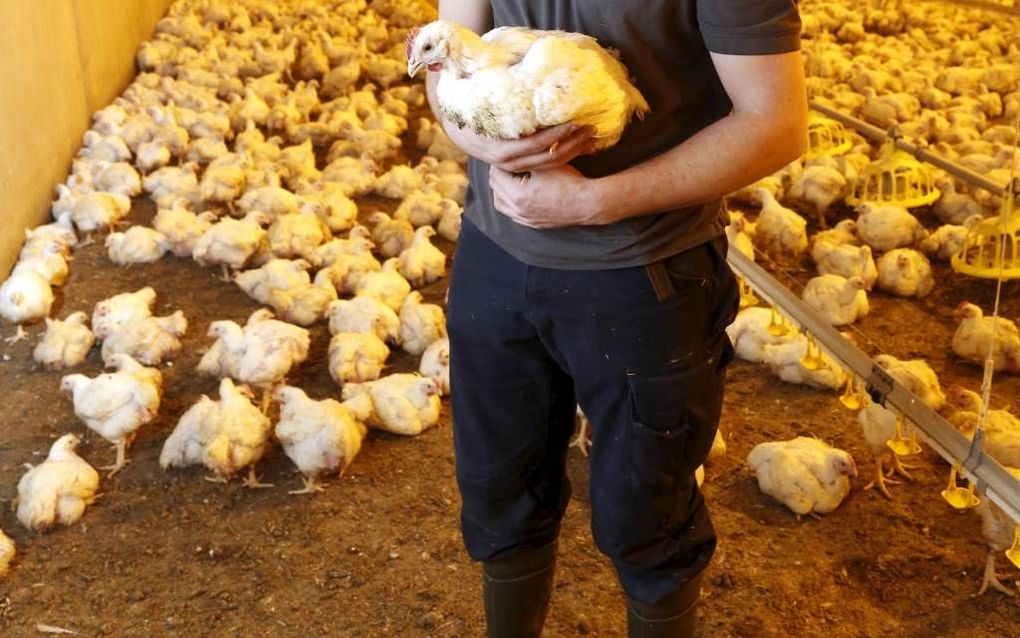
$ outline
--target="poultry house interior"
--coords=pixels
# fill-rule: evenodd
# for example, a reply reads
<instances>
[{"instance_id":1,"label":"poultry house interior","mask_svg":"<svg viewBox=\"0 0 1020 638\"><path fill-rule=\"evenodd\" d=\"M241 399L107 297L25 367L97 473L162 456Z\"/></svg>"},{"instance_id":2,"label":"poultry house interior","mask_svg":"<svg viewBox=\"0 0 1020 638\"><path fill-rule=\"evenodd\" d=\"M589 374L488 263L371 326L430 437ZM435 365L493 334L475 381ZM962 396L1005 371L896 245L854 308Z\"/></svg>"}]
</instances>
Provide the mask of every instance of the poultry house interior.
<instances>
[{"instance_id":1,"label":"poultry house interior","mask_svg":"<svg viewBox=\"0 0 1020 638\"><path fill-rule=\"evenodd\" d=\"M0 378L5 430L0 448L0 577L0 634L14 636L63 633L92 636L217 635L482 636L481 581L461 542L443 313L466 187L465 158L433 121L419 78L408 79L403 47L408 29L434 19L435 7L412 0L176 0L135 55L139 74L115 101L96 111L72 167L20 251L0 298ZM749 300L729 332L738 357L729 370L718 443L704 468L704 492L721 540L702 585L701 636L1020 636L1020 573L1006 556L1017 527L992 503L958 511L942 497L952 467L928 446L913 447L910 423L864 397L843 368L768 306ZM986 451L1020 477L1020 283L966 276L950 264L974 227L1006 210L1002 197L929 165L941 196L921 206L845 201L883 147L847 128L848 148L803 159L727 198L730 247L751 257L893 377L967 436L974 434L993 309L999 301ZM1020 106L1020 15L946 2L801 0L803 53L810 100L915 143L1004 187L1013 177ZM545 636L624 636L625 614L615 572L591 539L587 456L573 448L567 462L574 493L563 524L559 569ZM793 499L774 469L800 454L822 455L834 488L815 500ZM75 487L48 507L39 490L69 478Z\"/></svg>"}]
</instances>

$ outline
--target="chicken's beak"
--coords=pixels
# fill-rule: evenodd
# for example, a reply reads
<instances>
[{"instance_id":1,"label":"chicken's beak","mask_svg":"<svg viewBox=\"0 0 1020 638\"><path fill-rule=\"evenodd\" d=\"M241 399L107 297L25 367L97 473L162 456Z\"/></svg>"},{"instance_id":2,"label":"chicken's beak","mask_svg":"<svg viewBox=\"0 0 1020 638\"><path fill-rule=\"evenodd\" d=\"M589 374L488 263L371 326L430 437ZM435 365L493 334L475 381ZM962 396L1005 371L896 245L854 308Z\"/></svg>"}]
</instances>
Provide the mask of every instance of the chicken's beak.
<instances>
[{"instance_id":1,"label":"chicken's beak","mask_svg":"<svg viewBox=\"0 0 1020 638\"><path fill-rule=\"evenodd\" d=\"M410 78L414 78L416 75L425 64L424 62L411 59L408 60L407 72Z\"/></svg>"}]
</instances>

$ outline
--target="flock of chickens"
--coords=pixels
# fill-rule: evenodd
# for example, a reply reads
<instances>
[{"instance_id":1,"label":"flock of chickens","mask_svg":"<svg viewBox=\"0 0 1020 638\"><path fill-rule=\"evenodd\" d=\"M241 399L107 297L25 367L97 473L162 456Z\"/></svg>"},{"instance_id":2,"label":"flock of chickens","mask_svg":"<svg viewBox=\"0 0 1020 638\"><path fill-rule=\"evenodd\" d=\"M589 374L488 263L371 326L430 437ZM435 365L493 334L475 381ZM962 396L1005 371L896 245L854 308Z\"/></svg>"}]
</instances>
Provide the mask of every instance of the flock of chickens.
<instances>
[{"instance_id":1,"label":"flock of chickens","mask_svg":"<svg viewBox=\"0 0 1020 638\"><path fill-rule=\"evenodd\" d=\"M1020 42L999 23L954 19L960 8L914 3L863 12L842 2L804 2L804 54L812 98L886 129L896 125L906 137L1005 185L1010 179L1016 135L1013 124L1020 110ZM989 193L960 184L944 173L937 178L942 194L930 212L944 224L929 230L910 209L868 201L855 207L856 218L841 219L830 229L827 222L872 158L874 149L857 137L854 146L845 155L799 161L731 196L746 209L759 209L757 217L734 211L727 231L733 248L751 259L763 254L780 267L800 268L809 259L818 273L802 289L802 300L833 326L849 326L869 314L868 294L875 288L894 296L924 298L936 284L930 260L947 261L962 248L970 226L997 213L998 200ZM834 390L846 389L843 402L856 409L864 440L876 461L872 480L865 488L877 487L888 498L895 475L911 479L901 459L921 451L907 423L895 411L870 401L840 365L771 308L744 308L728 330L739 359L764 364L783 381ZM758 445L748 458L762 489L799 514L831 513L849 492L856 466L848 454L808 438ZM979 306L963 301L953 315L960 324L949 346L958 358L981 366L991 352L995 371L1020 373L1020 333L1014 320L987 317ZM940 411L968 437L973 437L983 405L979 394L962 388L943 391L936 373L925 360L903 360L881 353L874 362L934 411ZM990 410L984 441L985 450L1020 479L1020 419L1006 410ZM982 592L989 586L1013 594L995 575L995 555L1013 544L1015 523L995 506L983 502L979 510L990 549ZM816 215L821 229L809 237L807 220L797 210Z\"/></svg>"},{"instance_id":2,"label":"flock of chickens","mask_svg":"<svg viewBox=\"0 0 1020 638\"><path fill-rule=\"evenodd\" d=\"M180 0L157 25L157 35L136 54L141 74L114 103L96 113L69 175L52 206L53 222L28 231L18 263L0 290L0 315L20 327L11 342L27 337L21 325L44 319L47 327L32 352L37 363L55 372L80 365L98 342L108 371L93 378L71 373L60 380L79 420L117 448L110 476L124 468L133 437L158 415L164 386L159 366L172 361L189 326L183 312L154 317L155 291L149 287L116 295L61 320L50 317L55 287L66 282L72 250L93 240L95 234L116 229L130 211L133 197L149 196L158 208L151 227L137 225L105 236L106 255L116 265L153 263L168 253L215 268L264 308L253 312L244 325L225 320L211 322L208 335L214 339L196 371L221 379L217 400L203 396L182 415L159 456L163 468L203 465L219 483L247 471L246 485L263 488L254 468L275 438L305 478L302 493L319 492L323 475L342 474L356 456L370 427L413 437L439 422L442 395L449 393L449 349L443 308L425 301L419 289L446 276L447 256L431 242L438 235L456 241L467 182L464 156L429 119L419 120L415 140L425 154L416 166L398 162L411 115L425 106L424 86L405 83L404 43L408 27L435 18L429 5L390 0L274 3ZM99 472L75 453L79 438L71 433L55 441L46 460L28 471L18 484L17 519L38 532L79 521L100 487ZM328 369L341 389L341 400L312 401L302 389L285 384L289 372L308 358L312 323L329 325ZM420 358L420 374L382 374L393 347ZM393 215L359 210L354 198L369 195L400 201ZM5 570L15 548L0 532L0 565ZM267 415L272 401L281 407L275 425Z\"/></svg>"}]
</instances>

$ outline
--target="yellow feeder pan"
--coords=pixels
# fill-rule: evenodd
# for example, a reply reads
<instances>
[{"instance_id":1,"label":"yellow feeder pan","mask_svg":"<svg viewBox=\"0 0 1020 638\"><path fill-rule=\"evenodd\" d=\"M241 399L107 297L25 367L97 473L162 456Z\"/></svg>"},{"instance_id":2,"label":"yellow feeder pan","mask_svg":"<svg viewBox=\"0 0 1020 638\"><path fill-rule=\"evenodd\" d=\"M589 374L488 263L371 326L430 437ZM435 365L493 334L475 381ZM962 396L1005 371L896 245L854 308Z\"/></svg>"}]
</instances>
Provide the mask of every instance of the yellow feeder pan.
<instances>
[{"instance_id":1,"label":"yellow feeder pan","mask_svg":"<svg viewBox=\"0 0 1020 638\"><path fill-rule=\"evenodd\" d=\"M947 488L941 492L943 498L954 508L960 510L971 509L978 506L981 502L979 497L975 493L975 488L973 484L969 484L966 488L957 485L958 469L955 465L951 470L949 481Z\"/></svg>"},{"instance_id":2,"label":"yellow feeder pan","mask_svg":"<svg viewBox=\"0 0 1020 638\"><path fill-rule=\"evenodd\" d=\"M844 394L840 398L841 404L848 409L853 410L860 410L864 404L863 390L859 390L854 376L849 374Z\"/></svg>"},{"instance_id":3,"label":"yellow feeder pan","mask_svg":"<svg viewBox=\"0 0 1020 638\"><path fill-rule=\"evenodd\" d=\"M739 288L740 298L740 309L742 310L749 307L756 307L760 302L753 289L741 276L737 278Z\"/></svg>"},{"instance_id":4,"label":"yellow feeder pan","mask_svg":"<svg viewBox=\"0 0 1020 638\"><path fill-rule=\"evenodd\" d=\"M998 217L987 219L969 229L964 245L958 253L952 256L951 265L956 272L978 278L1011 280L1020 279L1020 212L1014 212L1010 198L1006 197Z\"/></svg>"},{"instance_id":5,"label":"yellow feeder pan","mask_svg":"<svg viewBox=\"0 0 1020 638\"><path fill-rule=\"evenodd\" d=\"M807 350L805 356L800 360L800 364L807 370L814 371L821 369L824 364L820 350L811 336L807 336Z\"/></svg>"},{"instance_id":6,"label":"yellow feeder pan","mask_svg":"<svg viewBox=\"0 0 1020 638\"><path fill-rule=\"evenodd\" d=\"M1018 526L1015 531L1015 536L1013 546L1005 552L1007 557L1016 567L1020 568L1020 526Z\"/></svg>"},{"instance_id":7,"label":"yellow feeder pan","mask_svg":"<svg viewBox=\"0 0 1020 638\"><path fill-rule=\"evenodd\" d=\"M783 336L789 333L790 329L784 322L780 314L773 305L771 311L771 319L770 323L767 327L767 332L773 336Z\"/></svg>"},{"instance_id":8,"label":"yellow feeder pan","mask_svg":"<svg viewBox=\"0 0 1020 638\"><path fill-rule=\"evenodd\" d=\"M864 168L855 184L852 192L847 198L847 203L855 206L864 202L870 202L912 208L934 203L942 195L935 185L932 173L928 167L907 153L896 148L894 135L888 139L883 146L880 158Z\"/></svg>"},{"instance_id":9,"label":"yellow feeder pan","mask_svg":"<svg viewBox=\"0 0 1020 638\"><path fill-rule=\"evenodd\" d=\"M808 118L807 132L808 138L808 149L802 159L810 160L822 157L832 157L842 155L852 148L852 142L844 126L837 121L825 117L812 111Z\"/></svg>"},{"instance_id":10,"label":"yellow feeder pan","mask_svg":"<svg viewBox=\"0 0 1020 638\"><path fill-rule=\"evenodd\" d=\"M898 456L902 457L915 455L921 452L922 450L916 439L916 434L913 433L908 437L903 434L904 420L904 416L900 415L897 418L894 437L887 441L887 446Z\"/></svg>"}]
</instances>

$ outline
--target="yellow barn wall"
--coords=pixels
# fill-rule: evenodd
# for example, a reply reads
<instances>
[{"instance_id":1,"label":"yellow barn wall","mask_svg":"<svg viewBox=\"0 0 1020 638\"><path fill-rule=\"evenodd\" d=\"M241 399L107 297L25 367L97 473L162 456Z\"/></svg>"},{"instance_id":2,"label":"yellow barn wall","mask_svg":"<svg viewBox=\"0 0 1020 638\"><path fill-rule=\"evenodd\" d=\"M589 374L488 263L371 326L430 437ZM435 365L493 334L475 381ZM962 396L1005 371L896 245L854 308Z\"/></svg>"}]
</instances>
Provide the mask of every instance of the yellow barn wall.
<instances>
[{"instance_id":1,"label":"yellow barn wall","mask_svg":"<svg viewBox=\"0 0 1020 638\"><path fill-rule=\"evenodd\" d=\"M47 220L54 187L65 178L84 131L89 127L91 113L109 103L121 92L135 75L134 54L139 43L150 37L159 18L166 12L171 0L33 0L29 2L0 2L0 91L0 273L7 273L17 257L25 229Z\"/></svg>"}]
</instances>

